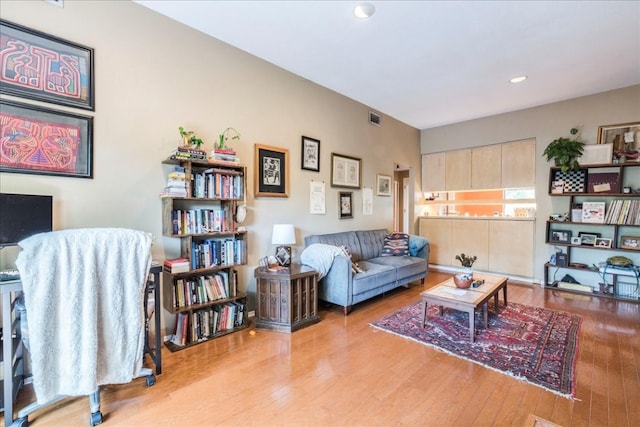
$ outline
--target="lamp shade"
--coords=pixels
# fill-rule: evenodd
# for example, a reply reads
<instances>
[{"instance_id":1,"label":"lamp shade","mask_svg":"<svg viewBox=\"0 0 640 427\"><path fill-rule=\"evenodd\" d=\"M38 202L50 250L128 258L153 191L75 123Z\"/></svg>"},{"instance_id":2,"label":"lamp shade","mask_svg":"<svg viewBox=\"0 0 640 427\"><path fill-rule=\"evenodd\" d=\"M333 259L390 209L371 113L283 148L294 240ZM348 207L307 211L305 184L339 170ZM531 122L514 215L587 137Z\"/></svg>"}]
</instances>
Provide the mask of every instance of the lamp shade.
<instances>
[{"instance_id":1,"label":"lamp shade","mask_svg":"<svg viewBox=\"0 0 640 427\"><path fill-rule=\"evenodd\" d=\"M272 239L272 244L277 245L290 245L296 243L294 226L291 224L274 224L273 228Z\"/></svg>"}]
</instances>

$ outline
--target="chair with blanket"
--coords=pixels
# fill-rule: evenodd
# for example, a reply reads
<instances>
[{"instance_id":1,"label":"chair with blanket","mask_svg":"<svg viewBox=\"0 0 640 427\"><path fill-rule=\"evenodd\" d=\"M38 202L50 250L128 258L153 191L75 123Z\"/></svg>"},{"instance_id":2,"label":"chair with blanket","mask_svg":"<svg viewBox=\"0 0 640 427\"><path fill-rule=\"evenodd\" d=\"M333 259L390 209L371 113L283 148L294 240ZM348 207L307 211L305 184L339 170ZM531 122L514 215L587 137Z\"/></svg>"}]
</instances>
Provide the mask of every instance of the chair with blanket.
<instances>
[{"instance_id":1,"label":"chair with blanket","mask_svg":"<svg viewBox=\"0 0 640 427\"><path fill-rule=\"evenodd\" d=\"M101 385L127 383L152 371L143 367L145 320L144 306L145 290L151 258L151 236L145 232L116 228L95 228L56 231L34 235L18 243L22 249L16 262L22 282L27 317L28 343L36 401L18 412L17 425L27 425L28 415L38 409L68 396L91 396L91 425L101 424L99 389Z\"/></svg>"}]
</instances>

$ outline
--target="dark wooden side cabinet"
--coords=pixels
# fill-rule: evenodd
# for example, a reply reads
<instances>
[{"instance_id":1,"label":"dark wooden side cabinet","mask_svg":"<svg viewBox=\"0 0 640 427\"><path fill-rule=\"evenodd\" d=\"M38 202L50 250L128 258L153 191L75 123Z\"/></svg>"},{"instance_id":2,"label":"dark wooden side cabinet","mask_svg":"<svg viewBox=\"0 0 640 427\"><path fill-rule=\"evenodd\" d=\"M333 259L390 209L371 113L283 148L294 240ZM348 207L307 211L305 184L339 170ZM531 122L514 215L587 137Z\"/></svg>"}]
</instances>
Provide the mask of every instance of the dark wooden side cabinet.
<instances>
[{"instance_id":1,"label":"dark wooden side cabinet","mask_svg":"<svg viewBox=\"0 0 640 427\"><path fill-rule=\"evenodd\" d=\"M293 264L286 270L276 272L270 271L264 267L258 267L255 271L258 298L256 314L256 328L280 332L290 333L320 321L318 313L317 281L317 272L308 266Z\"/></svg>"}]
</instances>

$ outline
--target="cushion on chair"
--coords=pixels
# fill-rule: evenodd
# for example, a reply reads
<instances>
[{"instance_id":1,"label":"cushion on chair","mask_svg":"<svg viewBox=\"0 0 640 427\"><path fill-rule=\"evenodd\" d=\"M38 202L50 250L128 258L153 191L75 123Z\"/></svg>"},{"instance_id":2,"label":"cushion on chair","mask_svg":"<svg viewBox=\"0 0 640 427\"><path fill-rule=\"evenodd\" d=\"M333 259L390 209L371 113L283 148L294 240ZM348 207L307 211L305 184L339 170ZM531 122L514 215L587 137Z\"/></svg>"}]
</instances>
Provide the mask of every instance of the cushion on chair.
<instances>
[{"instance_id":1,"label":"cushion on chair","mask_svg":"<svg viewBox=\"0 0 640 427\"><path fill-rule=\"evenodd\" d=\"M380 256L409 256L409 235L404 233L394 232L385 236L383 249Z\"/></svg>"}]
</instances>

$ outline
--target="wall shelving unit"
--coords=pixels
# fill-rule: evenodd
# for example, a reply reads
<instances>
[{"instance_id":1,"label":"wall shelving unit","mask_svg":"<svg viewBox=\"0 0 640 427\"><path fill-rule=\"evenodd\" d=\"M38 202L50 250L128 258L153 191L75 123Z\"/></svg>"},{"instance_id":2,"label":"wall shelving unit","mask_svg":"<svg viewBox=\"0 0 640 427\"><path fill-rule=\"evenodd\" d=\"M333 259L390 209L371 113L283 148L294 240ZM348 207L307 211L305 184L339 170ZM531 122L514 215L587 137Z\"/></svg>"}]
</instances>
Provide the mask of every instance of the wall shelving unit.
<instances>
[{"instance_id":1,"label":"wall shelving unit","mask_svg":"<svg viewBox=\"0 0 640 427\"><path fill-rule=\"evenodd\" d=\"M630 301L640 301L640 207L640 194L633 191L640 189L640 162L618 164L585 165L574 171L563 172L557 167L551 168L549 178L549 196L567 198L566 211L569 217L564 220L549 219L546 223L546 244L555 246L557 251L555 263L547 262L544 266L544 282L546 287L566 291ZM567 274L580 274L584 277L593 278L593 282L574 284L558 279L558 271L563 278ZM619 267L606 261L612 257L624 257L630 259L634 265ZM588 241L583 239L585 234L589 236ZM594 257L600 261L594 262Z\"/></svg>"}]
</instances>

